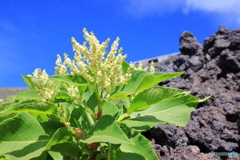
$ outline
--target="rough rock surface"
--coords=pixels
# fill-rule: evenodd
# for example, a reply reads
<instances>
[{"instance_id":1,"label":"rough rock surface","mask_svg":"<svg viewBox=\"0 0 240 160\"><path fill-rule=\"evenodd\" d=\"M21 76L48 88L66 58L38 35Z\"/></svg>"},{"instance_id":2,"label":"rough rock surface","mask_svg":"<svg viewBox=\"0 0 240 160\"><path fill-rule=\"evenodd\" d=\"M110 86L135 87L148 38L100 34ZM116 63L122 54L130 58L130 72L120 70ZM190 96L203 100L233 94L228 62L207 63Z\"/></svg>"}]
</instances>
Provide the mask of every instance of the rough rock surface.
<instances>
[{"instance_id":1,"label":"rough rock surface","mask_svg":"<svg viewBox=\"0 0 240 160\"><path fill-rule=\"evenodd\" d=\"M218 31L210 37L206 38L203 45L199 44L193 34L187 31L182 33L180 40L180 48L181 54L172 57L157 66L160 71L165 72L172 72L185 71L186 73L180 77L162 82L159 85L167 87L177 88L185 90L191 90L193 95L199 98L203 98L206 96L213 95L210 99L198 105L198 108L192 112L189 122L186 127L178 127L166 124L160 124L149 131L143 134L151 140L156 151L160 159L165 160L202 160L223 159L240 160L240 30L227 30L224 26L220 26ZM237 152L239 156L212 156L211 152Z\"/></svg>"}]
</instances>

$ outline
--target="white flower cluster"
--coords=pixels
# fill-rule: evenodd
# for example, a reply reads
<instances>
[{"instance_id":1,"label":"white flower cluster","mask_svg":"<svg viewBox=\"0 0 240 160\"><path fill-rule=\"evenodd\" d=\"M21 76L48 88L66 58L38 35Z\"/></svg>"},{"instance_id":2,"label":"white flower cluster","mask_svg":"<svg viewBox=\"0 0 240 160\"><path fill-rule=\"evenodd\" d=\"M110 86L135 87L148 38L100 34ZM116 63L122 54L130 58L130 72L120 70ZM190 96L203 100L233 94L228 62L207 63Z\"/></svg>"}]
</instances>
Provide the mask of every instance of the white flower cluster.
<instances>
[{"instance_id":1,"label":"white flower cluster","mask_svg":"<svg viewBox=\"0 0 240 160\"><path fill-rule=\"evenodd\" d=\"M150 73L155 73L155 64L152 60L151 62L150 67Z\"/></svg>"},{"instance_id":2,"label":"white flower cluster","mask_svg":"<svg viewBox=\"0 0 240 160\"><path fill-rule=\"evenodd\" d=\"M67 86L67 92L73 97L78 97L79 91L78 93L78 88L75 86L71 85L70 84L68 88Z\"/></svg>"},{"instance_id":3,"label":"white flower cluster","mask_svg":"<svg viewBox=\"0 0 240 160\"><path fill-rule=\"evenodd\" d=\"M86 79L94 84L94 86L101 90L99 91L104 91L106 95L110 94L115 88L115 87L126 83L131 77L131 71L129 68L128 73L124 74L122 71L122 64L127 55L122 55L122 48L118 49L119 38L116 39L112 45L109 54L106 53L106 49L111 39L108 39L101 44L99 42L95 36L93 32L88 33L87 29L83 29L84 37L86 41L82 45L77 42L74 37L72 39L73 49L75 52L74 60L70 60L67 54L64 54L64 60L63 64L61 58L58 54L55 68L58 74L63 75L68 74L68 68L72 74L80 74ZM114 54L119 53L116 55Z\"/></svg>"},{"instance_id":4,"label":"white flower cluster","mask_svg":"<svg viewBox=\"0 0 240 160\"><path fill-rule=\"evenodd\" d=\"M53 84L51 80L50 81L48 75L44 69L43 71L39 68L38 68L33 72L33 76L32 75L28 75L29 77L33 77L36 78L37 80L38 86L39 87L34 89L37 91L38 91L40 98L41 96L44 100L48 99L52 99L54 96L56 92L53 88L54 88L55 85ZM49 87L50 86L52 87Z\"/></svg>"},{"instance_id":5,"label":"white flower cluster","mask_svg":"<svg viewBox=\"0 0 240 160\"><path fill-rule=\"evenodd\" d=\"M44 86L47 82L49 79L48 75L44 69L43 71L39 68L35 69L35 71L33 73L33 77L37 78L38 79L41 86Z\"/></svg>"},{"instance_id":6,"label":"white flower cluster","mask_svg":"<svg viewBox=\"0 0 240 160\"><path fill-rule=\"evenodd\" d=\"M144 69L142 62L138 62L140 63L137 65L135 65L131 63L130 65L133 70L142 70L147 71L148 69L148 65L147 67L146 65ZM150 66L150 70L149 68L150 73L155 73L155 65L153 61L151 61Z\"/></svg>"}]
</instances>

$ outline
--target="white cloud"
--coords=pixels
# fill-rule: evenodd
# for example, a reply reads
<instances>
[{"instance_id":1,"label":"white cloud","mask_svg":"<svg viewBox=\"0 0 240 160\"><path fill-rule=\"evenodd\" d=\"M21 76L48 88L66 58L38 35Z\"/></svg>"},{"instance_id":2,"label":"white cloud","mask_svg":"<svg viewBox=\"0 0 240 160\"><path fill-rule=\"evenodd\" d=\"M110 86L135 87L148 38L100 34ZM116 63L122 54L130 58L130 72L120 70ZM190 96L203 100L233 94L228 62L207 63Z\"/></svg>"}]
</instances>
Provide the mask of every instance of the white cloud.
<instances>
[{"instance_id":1,"label":"white cloud","mask_svg":"<svg viewBox=\"0 0 240 160\"><path fill-rule=\"evenodd\" d=\"M186 0L186 5L185 7L190 10L199 10L212 12L225 13L234 13L238 14L240 13L239 10L240 5L239 0L200 0L202 1L194 0Z\"/></svg>"},{"instance_id":2,"label":"white cloud","mask_svg":"<svg viewBox=\"0 0 240 160\"><path fill-rule=\"evenodd\" d=\"M214 19L222 23L225 22L225 23L229 23L234 26L237 26L237 28L240 24L240 4L239 0L203 0L199 1L195 0L186 0L186 5L184 9L185 13L187 13L193 11L198 11L205 12L209 13L209 16Z\"/></svg>"},{"instance_id":3,"label":"white cloud","mask_svg":"<svg viewBox=\"0 0 240 160\"><path fill-rule=\"evenodd\" d=\"M209 14L208 15L208 16L214 19L222 19L222 21L231 21L240 24L240 1L238 0L166 0L128 0L126 9L128 13L133 14L131 15L143 18L142 17L150 16L155 14L162 15L173 12L179 10L186 14L190 14L193 11L198 11Z\"/></svg>"}]
</instances>

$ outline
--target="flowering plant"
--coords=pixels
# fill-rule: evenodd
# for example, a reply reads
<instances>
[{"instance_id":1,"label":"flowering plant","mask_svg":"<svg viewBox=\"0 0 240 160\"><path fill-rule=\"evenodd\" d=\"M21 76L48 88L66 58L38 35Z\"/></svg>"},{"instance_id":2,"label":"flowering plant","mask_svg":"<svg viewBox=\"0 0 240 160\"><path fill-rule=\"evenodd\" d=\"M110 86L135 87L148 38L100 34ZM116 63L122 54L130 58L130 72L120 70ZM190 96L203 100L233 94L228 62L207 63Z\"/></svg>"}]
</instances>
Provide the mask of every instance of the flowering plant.
<instances>
[{"instance_id":1,"label":"flowering plant","mask_svg":"<svg viewBox=\"0 0 240 160\"><path fill-rule=\"evenodd\" d=\"M170 73L154 72L154 67L153 62L150 68L150 73L143 69L141 65L137 67L125 61L126 55L122 55L122 48L118 49L119 37L114 41L108 54L106 49L110 39L100 44L94 34L84 29L83 31L86 42L80 44L72 37L73 50L75 51L74 60L70 59L67 54L64 54L64 63L59 55L57 56L56 67L56 74L49 77L45 70L37 69L32 73L34 75L22 76L31 90L17 94L13 96L14 100L0 105L0 159L32 159L37 160L48 159L97 160L106 159L111 160L134 159L146 159L151 160L158 159L150 143L140 132L148 130L152 127L160 123L168 123L180 126L186 125L191 111L195 109L198 103L207 99L199 100L184 90L163 87L154 85L170 78L175 78L185 72Z\"/></svg>"}]
</instances>

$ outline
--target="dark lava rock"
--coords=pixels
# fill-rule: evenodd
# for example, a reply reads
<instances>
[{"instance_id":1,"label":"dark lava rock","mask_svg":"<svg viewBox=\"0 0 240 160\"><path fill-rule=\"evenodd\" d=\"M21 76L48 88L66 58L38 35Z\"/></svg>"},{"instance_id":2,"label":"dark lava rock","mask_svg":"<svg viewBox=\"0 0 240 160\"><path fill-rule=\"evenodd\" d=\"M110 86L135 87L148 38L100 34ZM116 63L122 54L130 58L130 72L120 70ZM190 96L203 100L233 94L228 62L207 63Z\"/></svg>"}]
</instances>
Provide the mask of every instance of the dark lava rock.
<instances>
[{"instance_id":1,"label":"dark lava rock","mask_svg":"<svg viewBox=\"0 0 240 160\"><path fill-rule=\"evenodd\" d=\"M187 31L183 32L180 38L180 48L181 54L171 57L156 67L163 72L174 72L185 71L186 73L180 77L162 82L159 85L166 87L178 88L185 90L191 90L193 95L199 98L203 98L207 96L212 95L210 99L198 105L198 108L192 112L187 126L183 127L178 127L168 124L160 124L143 134L151 140L156 151L160 159L165 160L195 160L228 159L235 160L240 159L240 29L236 30L229 30L222 25L217 32L204 40L204 45L199 44L193 34ZM213 156L212 152L237 152L239 156Z\"/></svg>"}]
</instances>

